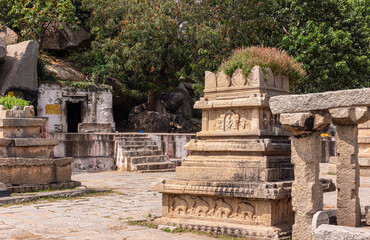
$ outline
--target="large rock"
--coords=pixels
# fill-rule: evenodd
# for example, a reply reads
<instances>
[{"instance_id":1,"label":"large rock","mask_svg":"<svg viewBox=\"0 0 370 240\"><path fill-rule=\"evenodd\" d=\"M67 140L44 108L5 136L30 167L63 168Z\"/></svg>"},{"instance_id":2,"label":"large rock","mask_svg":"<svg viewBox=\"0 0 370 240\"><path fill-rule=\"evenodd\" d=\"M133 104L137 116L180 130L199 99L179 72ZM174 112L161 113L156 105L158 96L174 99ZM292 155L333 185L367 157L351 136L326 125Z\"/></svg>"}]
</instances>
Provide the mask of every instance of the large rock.
<instances>
[{"instance_id":1,"label":"large rock","mask_svg":"<svg viewBox=\"0 0 370 240\"><path fill-rule=\"evenodd\" d=\"M167 110L171 112L176 112L176 111L183 102L185 97L183 93L177 92L171 92L171 93L164 95L162 99L163 104L166 109Z\"/></svg>"},{"instance_id":2,"label":"large rock","mask_svg":"<svg viewBox=\"0 0 370 240\"><path fill-rule=\"evenodd\" d=\"M7 46L7 55L4 59L4 63L0 65L0 88L2 95L8 88L18 88L32 90L38 90L37 73L37 64L38 50L39 44L35 41L26 41L18 44L12 45Z\"/></svg>"},{"instance_id":3,"label":"large rock","mask_svg":"<svg viewBox=\"0 0 370 240\"><path fill-rule=\"evenodd\" d=\"M70 47L74 47L79 45L79 44L85 40L89 39L90 37L89 33L85 30L81 28L78 29L80 30L73 31L70 26L65 26L63 30L59 30L60 23L56 22L55 22L51 24L50 24L45 33L42 43L41 47L42 49L57 50L63 50Z\"/></svg>"},{"instance_id":4,"label":"large rock","mask_svg":"<svg viewBox=\"0 0 370 240\"><path fill-rule=\"evenodd\" d=\"M73 67L69 62L65 61L65 60L47 56L43 56L44 61L45 60L46 64L44 68L45 73L51 75L55 77L55 79L65 81L84 81L86 77L85 75Z\"/></svg>"},{"instance_id":5,"label":"large rock","mask_svg":"<svg viewBox=\"0 0 370 240\"><path fill-rule=\"evenodd\" d=\"M191 89L192 84L190 83L185 83L181 82L177 88L177 92L172 92L163 96L161 100L162 103L166 110L174 114L182 115L182 116L191 118L192 116L193 118L193 106L195 101L194 100L189 92L192 88Z\"/></svg>"},{"instance_id":6,"label":"large rock","mask_svg":"<svg viewBox=\"0 0 370 240\"><path fill-rule=\"evenodd\" d=\"M168 117L167 114L161 114L157 112L151 111L146 110L146 108L145 104L143 104L133 108L130 112L128 122L129 120L129 122L128 126L132 129L134 129L138 131L151 132L170 132L170 122Z\"/></svg>"},{"instance_id":7,"label":"large rock","mask_svg":"<svg viewBox=\"0 0 370 240\"><path fill-rule=\"evenodd\" d=\"M18 40L18 35L13 30L9 28L5 25L1 25L3 26L0 26L0 38L4 39L7 45L16 44Z\"/></svg>"},{"instance_id":8,"label":"large rock","mask_svg":"<svg viewBox=\"0 0 370 240\"><path fill-rule=\"evenodd\" d=\"M6 43L1 37L0 40L0 61L4 59L7 53L7 48Z\"/></svg>"},{"instance_id":9,"label":"large rock","mask_svg":"<svg viewBox=\"0 0 370 240\"><path fill-rule=\"evenodd\" d=\"M183 103L177 111L177 113L179 113L183 115L184 116L191 117L189 118L193 117L193 106L195 102L189 92L192 88L192 84L191 83L187 83L181 82L177 88L178 91L184 95L184 99Z\"/></svg>"}]
</instances>

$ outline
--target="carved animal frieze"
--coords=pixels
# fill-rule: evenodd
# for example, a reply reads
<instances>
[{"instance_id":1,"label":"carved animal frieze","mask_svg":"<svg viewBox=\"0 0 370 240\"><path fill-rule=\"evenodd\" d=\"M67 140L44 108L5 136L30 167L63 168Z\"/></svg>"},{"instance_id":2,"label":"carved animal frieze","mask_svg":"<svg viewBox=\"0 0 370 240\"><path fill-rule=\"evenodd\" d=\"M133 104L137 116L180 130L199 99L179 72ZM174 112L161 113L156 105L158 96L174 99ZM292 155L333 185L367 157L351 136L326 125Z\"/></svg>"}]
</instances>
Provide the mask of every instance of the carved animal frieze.
<instances>
[{"instance_id":1,"label":"carved animal frieze","mask_svg":"<svg viewBox=\"0 0 370 240\"><path fill-rule=\"evenodd\" d=\"M256 215L255 208L252 204L245 201L245 199L237 198L228 198L206 197L195 196L185 195L170 195L170 204L169 213L173 215L194 216L199 217L212 218L216 218L232 220L244 221L249 222L253 222L257 223L258 219Z\"/></svg>"}]
</instances>

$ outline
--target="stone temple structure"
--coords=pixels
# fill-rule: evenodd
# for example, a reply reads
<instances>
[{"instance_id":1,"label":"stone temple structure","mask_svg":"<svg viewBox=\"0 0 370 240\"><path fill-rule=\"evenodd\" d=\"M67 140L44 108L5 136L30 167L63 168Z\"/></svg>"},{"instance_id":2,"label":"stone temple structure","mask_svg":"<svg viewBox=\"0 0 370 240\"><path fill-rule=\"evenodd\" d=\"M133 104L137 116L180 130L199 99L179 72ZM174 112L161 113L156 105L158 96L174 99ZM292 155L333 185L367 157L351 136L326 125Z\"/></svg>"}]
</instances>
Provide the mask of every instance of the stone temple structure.
<instances>
[{"instance_id":1,"label":"stone temple structure","mask_svg":"<svg viewBox=\"0 0 370 240\"><path fill-rule=\"evenodd\" d=\"M19 192L63 188L72 188L80 185L80 182L71 181L71 166L72 158L54 158L54 146L58 144L58 140L54 139L40 138L40 127L45 125L48 120L40 118L35 118L35 115L33 106L27 106L22 110L17 106L10 110L5 110L4 106L0 106L0 182L6 185L10 192Z\"/></svg>"},{"instance_id":2,"label":"stone temple structure","mask_svg":"<svg viewBox=\"0 0 370 240\"><path fill-rule=\"evenodd\" d=\"M187 228L244 237L248 239L285 239L290 233L294 218L291 200L291 187L293 178L293 168L290 157L290 143L288 135L282 128L277 117L270 112L269 105L270 97L289 93L289 80L285 77L273 75L271 69L264 74L261 67L257 66L251 68L251 72L246 79L241 69L237 69L231 78L222 72L217 75L206 71L205 78L205 96L195 103L195 108L202 109L202 130L197 134L198 139L192 140L184 147L193 153L183 160L183 166L176 169L176 179L165 179L152 189L163 193L162 212L162 218L156 220L158 224L176 225L182 228Z\"/></svg>"}]
</instances>

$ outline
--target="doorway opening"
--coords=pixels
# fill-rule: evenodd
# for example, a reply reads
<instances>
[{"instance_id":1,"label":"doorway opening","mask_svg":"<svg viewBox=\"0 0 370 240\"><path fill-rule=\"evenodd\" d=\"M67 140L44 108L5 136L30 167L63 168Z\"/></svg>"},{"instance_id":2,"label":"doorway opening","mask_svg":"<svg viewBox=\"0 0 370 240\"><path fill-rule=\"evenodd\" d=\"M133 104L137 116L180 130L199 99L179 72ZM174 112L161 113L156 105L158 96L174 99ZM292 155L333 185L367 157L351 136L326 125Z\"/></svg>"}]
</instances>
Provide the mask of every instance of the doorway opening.
<instances>
[{"instance_id":1,"label":"doorway opening","mask_svg":"<svg viewBox=\"0 0 370 240\"><path fill-rule=\"evenodd\" d=\"M79 132L78 131L78 124L82 122L82 103L80 102L77 103L67 102L67 118L68 132L75 133Z\"/></svg>"}]
</instances>

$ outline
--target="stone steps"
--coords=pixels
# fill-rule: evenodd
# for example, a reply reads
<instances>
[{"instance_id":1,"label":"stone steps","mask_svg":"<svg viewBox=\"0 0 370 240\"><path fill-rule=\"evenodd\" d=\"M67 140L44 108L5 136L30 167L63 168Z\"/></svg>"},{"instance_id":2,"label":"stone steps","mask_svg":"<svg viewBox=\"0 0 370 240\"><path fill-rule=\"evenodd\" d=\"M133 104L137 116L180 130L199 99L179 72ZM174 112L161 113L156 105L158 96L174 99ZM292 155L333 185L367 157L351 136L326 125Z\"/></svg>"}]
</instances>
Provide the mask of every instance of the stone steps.
<instances>
[{"instance_id":1,"label":"stone steps","mask_svg":"<svg viewBox=\"0 0 370 240\"><path fill-rule=\"evenodd\" d=\"M148 163L136 164L133 169L135 170L133 171L146 171L150 170L153 171L158 170L162 170L175 169L173 163L169 161L164 161L166 162L158 162Z\"/></svg>"},{"instance_id":2,"label":"stone steps","mask_svg":"<svg viewBox=\"0 0 370 240\"><path fill-rule=\"evenodd\" d=\"M143 156L133 157L127 158L127 162L128 161L132 164L130 165L149 163L165 162L165 156L163 155L155 155L151 156Z\"/></svg>"},{"instance_id":3,"label":"stone steps","mask_svg":"<svg viewBox=\"0 0 370 240\"><path fill-rule=\"evenodd\" d=\"M117 166L119 170L139 172L155 172L174 171L175 167L174 163L170 161L166 161L166 159L162 152L156 144L146 135L134 135L132 136L127 136L115 138L116 144L118 151L116 152Z\"/></svg>"},{"instance_id":4,"label":"stone steps","mask_svg":"<svg viewBox=\"0 0 370 240\"><path fill-rule=\"evenodd\" d=\"M132 151L149 150L158 150L158 146L156 145L145 145L147 146L139 145L133 145L129 146L123 145L119 147L121 147L124 151Z\"/></svg>"},{"instance_id":5,"label":"stone steps","mask_svg":"<svg viewBox=\"0 0 370 240\"><path fill-rule=\"evenodd\" d=\"M162 153L162 151L160 150L155 150L141 149L137 149L137 151L125 151L123 152L124 156L128 157L145 156L150 156L161 155Z\"/></svg>"},{"instance_id":6,"label":"stone steps","mask_svg":"<svg viewBox=\"0 0 370 240\"><path fill-rule=\"evenodd\" d=\"M151 145L155 145L155 142L153 141L126 141L121 143L124 144L126 146L142 146Z\"/></svg>"},{"instance_id":7,"label":"stone steps","mask_svg":"<svg viewBox=\"0 0 370 240\"><path fill-rule=\"evenodd\" d=\"M120 138L122 137L116 137L115 140L116 141L120 143L123 142L123 143L127 141L151 141L151 138L149 137L126 137Z\"/></svg>"}]
</instances>

